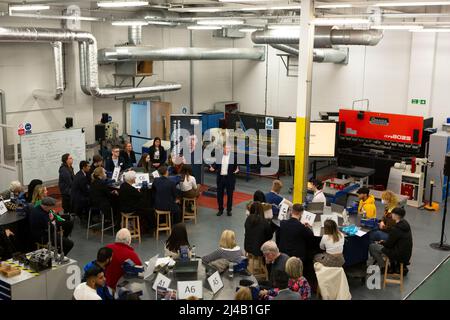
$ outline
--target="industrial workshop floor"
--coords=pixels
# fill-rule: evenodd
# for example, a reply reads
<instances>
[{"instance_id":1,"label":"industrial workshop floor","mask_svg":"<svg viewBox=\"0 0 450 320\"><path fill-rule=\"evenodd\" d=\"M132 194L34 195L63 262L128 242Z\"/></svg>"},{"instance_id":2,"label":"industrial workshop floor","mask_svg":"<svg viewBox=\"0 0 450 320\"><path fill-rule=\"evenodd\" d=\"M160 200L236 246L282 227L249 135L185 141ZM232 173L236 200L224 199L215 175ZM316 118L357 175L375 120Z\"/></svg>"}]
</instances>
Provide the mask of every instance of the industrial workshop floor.
<instances>
[{"instance_id":1,"label":"industrial workshop floor","mask_svg":"<svg viewBox=\"0 0 450 320\"><path fill-rule=\"evenodd\" d=\"M437 251L430 248L429 243L439 241L442 216L440 214L423 211L408 206L406 218L412 227L414 245L412 259L408 274L404 281L404 291L400 293L399 285L388 285L386 289L376 289L370 290L359 280L349 279L350 288L353 299L364 300L379 300L383 299L392 300L403 299L448 256L448 252ZM241 203L233 209L233 216L229 217L225 215L216 217L216 210L207 208L199 208L197 223L187 222L189 240L191 245L196 245L197 255L202 256L216 249L221 232L225 229L230 229L236 232L238 244L243 248L245 212L245 203ZM86 241L86 230L76 223L72 237L75 245L69 256L78 261L81 267L89 261L95 259L97 249L101 247L100 237L93 235ZM163 255L166 236L161 233L159 241L149 235L145 235L140 245L134 240L133 244L141 259L147 260L157 253ZM255 190L259 189L265 192L270 190L272 179L267 178L253 177L247 182L239 177L237 183L237 191L253 194ZM292 183L292 177L283 177L284 187L282 191L283 195L289 198L288 190ZM205 174L205 185L215 186L215 175ZM108 231L105 235L104 244L112 242L114 238ZM380 217L383 211L379 202L378 216ZM450 221L446 229L447 234L450 234ZM356 199L350 197L349 201Z\"/></svg>"}]
</instances>

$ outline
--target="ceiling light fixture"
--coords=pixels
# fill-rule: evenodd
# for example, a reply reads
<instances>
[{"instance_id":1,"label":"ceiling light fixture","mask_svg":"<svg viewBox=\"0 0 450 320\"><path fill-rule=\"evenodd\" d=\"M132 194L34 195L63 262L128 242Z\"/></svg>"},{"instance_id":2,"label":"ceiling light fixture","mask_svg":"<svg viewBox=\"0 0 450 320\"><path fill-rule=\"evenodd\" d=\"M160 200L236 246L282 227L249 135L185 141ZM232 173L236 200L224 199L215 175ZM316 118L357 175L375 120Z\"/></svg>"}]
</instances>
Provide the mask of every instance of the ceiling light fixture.
<instances>
[{"instance_id":1,"label":"ceiling light fixture","mask_svg":"<svg viewBox=\"0 0 450 320\"><path fill-rule=\"evenodd\" d=\"M450 1L422 1L402 2L396 2L390 1L392 2L383 2L377 3L373 6L382 7L397 7L416 6L433 6L446 5L450 5Z\"/></svg>"},{"instance_id":2,"label":"ceiling light fixture","mask_svg":"<svg viewBox=\"0 0 450 320\"><path fill-rule=\"evenodd\" d=\"M371 29L384 30L418 30L423 29L423 26L419 25L380 25L376 26L371 26Z\"/></svg>"},{"instance_id":3,"label":"ceiling light fixture","mask_svg":"<svg viewBox=\"0 0 450 320\"><path fill-rule=\"evenodd\" d=\"M320 26L327 26L346 25L351 25L370 24L370 21L367 19L336 19L316 18L318 19L314 19L314 24Z\"/></svg>"},{"instance_id":4,"label":"ceiling light fixture","mask_svg":"<svg viewBox=\"0 0 450 320\"><path fill-rule=\"evenodd\" d=\"M47 5L31 4L22 4L20 5L9 5L9 12L14 11L36 11L49 10L51 6Z\"/></svg>"},{"instance_id":5,"label":"ceiling light fixture","mask_svg":"<svg viewBox=\"0 0 450 320\"><path fill-rule=\"evenodd\" d=\"M114 26L143 26L148 25L148 23L147 21L137 20L121 20L119 21L113 21L111 24Z\"/></svg>"},{"instance_id":6,"label":"ceiling light fixture","mask_svg":"<svg viewBox=\"0 0 450 320\"><path fill-rule=\"evenodd\" d=\"M206 20L198 20L197 23L199 25L219 26L222 25L240 25L244 24L244 21L242 20L233 19L225 20L226 19L218 20L214 20L208 19Z\"/></svg>"},{"instance_id":7,"label":"ceiling light fixture","mask_svg":"<svg viewBox=\"0 0 450 320\"><path fill-rule=\"evenodd\" d=\"M110 8L114 8L133 7L138 7L150 5L148 1L100 1L96 3L98 7Z\"/></svg>"},{"instance_id":8,"label":"ceiling light fixture","mask_svg":"<svg viewBox=\"0 0 450 320\"><path fill-rule=\"evenodd\" d=\"M223 28L219 26L214 26L198 25L194 25L192 26L188 26L187 29L192 30L218 30Z\"/></svg>"}]
</instances>

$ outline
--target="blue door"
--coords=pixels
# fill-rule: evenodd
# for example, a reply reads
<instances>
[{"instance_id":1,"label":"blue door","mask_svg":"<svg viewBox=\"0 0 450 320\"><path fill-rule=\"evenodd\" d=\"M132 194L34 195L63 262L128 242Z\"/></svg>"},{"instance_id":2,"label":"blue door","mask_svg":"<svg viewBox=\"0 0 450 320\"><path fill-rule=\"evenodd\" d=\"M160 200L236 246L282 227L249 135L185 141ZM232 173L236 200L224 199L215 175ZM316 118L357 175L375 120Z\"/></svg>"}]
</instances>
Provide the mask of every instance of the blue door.
<instances>
[{"instance_id":1,"label":"blue door","mask_svg":"<svg viewBox=\"0 0 450 320\"><path fill-rule=\"evenodd\" d=\"M132 139L133 149L139 156L142 152L142 145L146 143L148 139L140 139L136 137L150 138L150 105L149 101L135 101L130 104L131 122L131 126L130 133L133 137Z\"/></svg>"}]
</instances>

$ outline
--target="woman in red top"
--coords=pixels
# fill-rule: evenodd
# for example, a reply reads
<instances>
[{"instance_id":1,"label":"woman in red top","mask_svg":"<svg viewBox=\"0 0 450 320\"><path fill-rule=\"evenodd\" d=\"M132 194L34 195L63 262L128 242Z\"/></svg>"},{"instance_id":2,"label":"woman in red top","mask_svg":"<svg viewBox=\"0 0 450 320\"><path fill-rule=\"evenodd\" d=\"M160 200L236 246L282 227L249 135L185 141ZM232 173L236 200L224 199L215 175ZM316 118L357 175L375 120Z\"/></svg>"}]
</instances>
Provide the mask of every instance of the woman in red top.
<instances>
[{"instance_id":1,"label":"woman in red top","mask_svg":"<svg viewBox=\"0 0 450 320\"><path fill-rule=\"evenodd\" d=\"M117 232L116 237L116 242L105 246L113 250L112 262L108 266L106 270L106 282L107 286L113 290L115 290L119 280L124 274L122 267L123 263L128 259L132 260L135 264L140 266L143 264L134 249L130 246L131 242L131 235L129 229L123 228Z\"/></svg>"}]
</instances>

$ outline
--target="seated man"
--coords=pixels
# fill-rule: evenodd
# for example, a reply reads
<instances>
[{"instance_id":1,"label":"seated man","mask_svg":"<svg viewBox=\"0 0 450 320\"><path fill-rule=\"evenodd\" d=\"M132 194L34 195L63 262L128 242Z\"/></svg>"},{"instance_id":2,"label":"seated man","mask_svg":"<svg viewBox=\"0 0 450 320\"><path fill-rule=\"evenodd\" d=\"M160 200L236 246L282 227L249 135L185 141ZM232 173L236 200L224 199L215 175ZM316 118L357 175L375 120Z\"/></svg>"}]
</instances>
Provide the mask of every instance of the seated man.
<instances>
[{"instance_id":1,"label":"seated man","mask_svg":"<svg viewBox=\"0 0 450 320\"><path fill-rule=\"evenodd\" d=\"M105 273L107 266L111 263L113 254L113 250L107 247L103 247L99 249L97 255L97 259L88 263L83 269L85 273L83 277L82 282L87 282L87 276L90 269L95 268L100 268ZM103 300L113 300L113 297L109 291L109 290L105 283L103 286L97 288L97 293L101 298Z\"/></svg>"},{"instance_id":2,"label":"seated man","mask_svg":"<svg viewBox=\"0 0 450 320\"><path fill-rule=\"evenodd\" d=\"M110 175L111 175L116 167L120 167L123 171L125 167L125 161L121 155L120 154L120 147L116 145L112 149L111 156L105 160L105 168L109 176Z\"/></svg>"},{"instance_id":3,"label":"seated man","mask_svg":"<svg viewBox=\"0 0 450 320\"><path fill-rule=\"evenodd\" d=\"M292 207L292 203L288 200L284 198L279 194L283 186L282 182L279 180L274 180L272 184L272 188L270 192L266 193L265 196L266 203L272 204L272 209L273 215L274 217L278 217L280 206L282 202L286 203L291 207Z\"/></svg>"},{"instance_id":4,"label":"seated man","mask_svg":"<svg viewBox=\"0 0 450 320\"><path fill-rule=\"evenodd\" d=\"M377 216L376 206L375 203L375 199L373 195L369 195L370 191L367 187L361 187L357 192L359 199L360 199L358 209L358 213L363 215L363 218L368 219L375 219Z\"/></svg>"},{"instance_id":5,"label":"seated man","mask_svg":"<svg viewBox=\"0 0 450 320\"><path fill-rule=\"evenodd\" d=\"M131 242L131 235L129 229L123 228L117 232L116 237L116 242L108 245L105 247L111 248L113 252L111 263L107 266L106 271L106 285L114 291L120 278L124 275L124 271L122 266L125 261L129 259L137 265L143 265L140 259L132 247L130 246Z\"/></svg>"},{"instance_id":6,"label":"seated man","mask_svg":"<svg viewBox=\"0 0 450 320\"><path fill-rule=\"evenodd\" d=\"M289 258L289 256L285 254L280 252L275 242L271 240L266 242L261 246L261 250L264 256L268 271L269 277L269 281L273 283L274 275L276 270L285 271L286 263Z\"/></svg>"},{"instance_id":7,"label":"seated man","mask_svg":"<svg viewBox=\"0 0 450 320\"><path fill-rule=\"evenodd\" d=\"M158 170L160 177L155 179L153 183L152 188L154 192L154 206L156 210L166 211L170 211L172 216L172 224L175 224L181 222L181 211L179 207L176 202L176 187L175 183L168 178L169 174L168 173L167 167L163 165L164 166L160 166Z\"/></svg>"},{"instance_id":8,"label":"seated man","mask_svg":"<svg viewBox=\"0 0 450 320\"><path fill-rule=\"evenodd\" d=\"M49 224L51 228L51 232L50 230L52 244L54 245L54 232L53 230L56 226L58 234L57 245L61 251L60 244L59 236L60 230L60 226L63 227L64 225L62 222L57 220L57 215L54 214L52 209L56 206L56 200L50 197L46 197L42 199L41 204L37 206L32 208L30 216L30 227L32 240L39 243L44 244L48 243L48 230ZM74 243L63 234L63 251L66 256L73 247ZM62 232L65 233L65 230Z\"/></svg>"},{"instance_id":9,"label":"seated man","mask_svg":"<svg viewBox=\"0 0 450 320\"><path fill-rule=\"evenodd\" d=\"M406 265L408 265L412 254L413 243L411 229L409 223L404 218L406 213L404 209L398 207L392 210L392 217L396 224L392 228L386 241L382 240L378 242L374 243L369 246L369 250L372 255L383 272L385 264L383 257L384 254L389 258L391 265L392 272L399 273L399 263L404 263L404 274L405 276L408 272Z\"/></svg>"},{"instance_id":10,"label":"seated man","mask_svg":"<svg viewBox=\"0 0 450 320\"><path fill-rule=\"evenodd\" d=\"M102 298L97 294L97 290L105 286L105 277L103 269L97 266L94 266L88 270L85 275L86 281L79 284L75 289L73 296L74 300L102 300Z\"/></svg>"},{"instance_id":11,"label":"seated man","mask_svg":"<svg viewBox=\"0 0 450 320\"><path fill-rule=\"evenodd\" d=\"M327 201L322 189L323 189L323 182L317 179L311 179L310 181L312 189L312 190L314 193L311 203L324 203L324 207L325 206L327 205Z\"/></svg>"}]
</instances>

